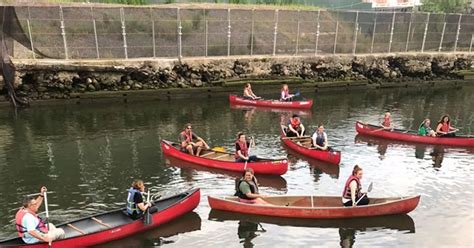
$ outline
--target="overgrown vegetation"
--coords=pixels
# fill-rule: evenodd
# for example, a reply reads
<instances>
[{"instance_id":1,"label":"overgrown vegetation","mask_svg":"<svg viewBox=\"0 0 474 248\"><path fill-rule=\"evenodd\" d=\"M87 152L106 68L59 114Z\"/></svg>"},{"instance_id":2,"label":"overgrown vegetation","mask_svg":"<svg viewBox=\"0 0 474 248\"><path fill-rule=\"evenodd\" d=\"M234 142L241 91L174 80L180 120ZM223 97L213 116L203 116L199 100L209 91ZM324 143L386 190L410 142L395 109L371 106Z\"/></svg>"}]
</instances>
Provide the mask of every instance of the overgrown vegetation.
<instances>
[{"instance_id":1,"label":"overgrown vegetation","mask_svg":"<svg viewBox=\"0 0 474 248\"><path fill-rule=\"evenodd\" d=\"M464 13L468 9L470 1L468 0L423 0L422 3L421 10L426 12L445 13Z\"/></svg>"}]
</instances>

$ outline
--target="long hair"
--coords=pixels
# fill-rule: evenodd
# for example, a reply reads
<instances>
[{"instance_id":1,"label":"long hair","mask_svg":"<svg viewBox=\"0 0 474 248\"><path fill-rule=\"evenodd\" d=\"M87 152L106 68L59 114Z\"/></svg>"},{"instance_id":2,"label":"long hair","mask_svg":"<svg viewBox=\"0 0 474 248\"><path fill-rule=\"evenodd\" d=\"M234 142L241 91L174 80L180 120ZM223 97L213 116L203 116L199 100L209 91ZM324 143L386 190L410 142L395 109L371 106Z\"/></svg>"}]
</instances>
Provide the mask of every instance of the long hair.
<instances>
[{"instance_id":1,"label":"long hair","mask_svg":"<svg viewBox=\"0 0 474 248\"><path fill-rule=\"evenodd\" d=\"M357 165L355 165L353 169L352 174L353 176L357 176L355 175L360 171L362 171L362 168Z\"/></svg>"},{"instance_id":2,"label":"long hair","mask_svg":"<svg viewBox=\"0 0 474 248\"><path fill-rule=\"evenodd\" d=\"M445 117L449 117L448 118L447 124L450 125L450 118L448 114L446 114L442 116L438 123L439 124L443 124L444 122Z\"/></svg>"}]
</instances>

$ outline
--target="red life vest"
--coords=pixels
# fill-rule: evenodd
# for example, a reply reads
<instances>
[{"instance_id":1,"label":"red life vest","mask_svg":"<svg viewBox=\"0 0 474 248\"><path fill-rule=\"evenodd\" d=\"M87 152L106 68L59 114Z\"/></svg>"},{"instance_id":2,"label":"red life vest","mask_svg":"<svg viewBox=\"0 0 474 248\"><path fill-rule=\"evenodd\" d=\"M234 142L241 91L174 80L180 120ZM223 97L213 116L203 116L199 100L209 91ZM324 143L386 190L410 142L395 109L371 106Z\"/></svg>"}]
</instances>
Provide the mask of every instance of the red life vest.
<instances>
[{"instance_id":1,"label":"red life vest","mask_svg":"<svg viewBox=\"0 0 474 248\"><path fill-rule=\"evenodd\" d=\"M236 144L238 144L240 148L241 154L244 156L248 156L248 151L247 142L244 142L236 141ZM241 157L238 155L238 151L236 149L235 154L235 158L237 159Z\"/></svg>"},{"instance_id":2,"label":"red life vest","mask_svg":"<svg viewBox=\"0 0 474 248\"><path fill-rule=\"evenodd\" d=\"M355 180L357 184L356 194L356 198L360 197L361 195L361 190L362 188L361 183L358 177L351 175L346 181L344 189L342 193L342 197L346 199L351 199L351 195L350 184L353 180Z\"/></svg>"},{"instance_id":3,"label":"red life vest","mask_svg":"<svg viewBox=\"0 0 474 248\"><path fill-rule=\"evenodd\" d=\"M190 142L192 142L192 136L193 136L192 132L189 134L186 133L186 131L183 131L181 134L181 136L185 136L186 137L185 141L189 143Z\"/></svg>"},{"instance_id":4,"label":"red life vest","mask_svg":"<svg viewBox=\"0 0 474 248\"><path fill-rule=\"evenodd\" d=\"M440 131L445 132L449 132L450 128L450 125L447 123L442 123L442 125L440 129Z\"/></svg>"},{"instance_id":5,"label":"red life vest","mask_svg":"<svg viewBox=\"0 0 474 248\"><path fill-rule=\"evenodd\" d=\"M384 120L382 124L382 126L386 127L390 127L391 124L390 117L388 118L384 118Z\"/></svg>"},{"instance_id":6,"label":"red life vest","mask_svg":"<svg viewBox=\"0 0 474 248\"><path fill-rule=\"evenodd\" d=\"M301 123L299 119L297 118L292 118L290 121L290 123L293 128L294 129L299 128L299 127Z\"/></svg>"},{"instance_id":7,"label":"red life vest","mask_svg":"<svg viewBox=\"0 0 474 248\"><path fill-rule=\"evenodd\" d=\"M16 228L20 237L23 237L27 230L22 224L23 217L28 213L32 215L36 218L38 219L38 224L35 229L43 233L48 233L48 229L45 223L37 214L33 213L27 209L22 207L23 208L20 208L16 214L15 218L16 222Z\"/></svg>"}]
</instances>

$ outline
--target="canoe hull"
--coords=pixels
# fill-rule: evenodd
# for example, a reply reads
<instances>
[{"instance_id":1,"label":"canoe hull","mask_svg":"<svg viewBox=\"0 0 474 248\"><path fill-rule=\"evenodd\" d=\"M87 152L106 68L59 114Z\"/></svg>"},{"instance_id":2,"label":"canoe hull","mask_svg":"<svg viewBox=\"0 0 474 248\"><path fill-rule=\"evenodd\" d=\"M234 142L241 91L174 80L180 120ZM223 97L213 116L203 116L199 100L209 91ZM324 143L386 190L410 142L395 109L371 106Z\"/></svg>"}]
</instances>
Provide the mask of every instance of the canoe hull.
<instances>
[{"instance_id":1,"label":"canoe hull","mask_svg":"<svg viewBox=\"0 0 474 248\"><path fill-rule=\"evenodd\" d=\"M287 159L270 161L255 162L251 162L246 165L242 161L242 163L226 161L205 158L201 157L193 156L187 153L182 152L176 148L172 146L170 142L163 140L161 143L161 147L163 152L165 156L170 157L186 162L206 167L225 170L239 172L244 172L245 168L252 168L256 174L281 175L285 174L288 169L288 163Z\"/></svg>"},{"instance_id":2,"label":"canoe hull","mask_svg":"<svg viewBox=\"0 0 474 248\"><path fill-rule=\"evenodd\" d=\"M401 214L405 214L410 212L415 209L419 202L420 196L405 198L401 198L397 200L377 204L373 204L365 206L347 207L342 206L342 202L339 207L333 206L328 207L315 205L315 207L305 206L292 206L266 205L246 204L235 201L236 197L227 197L223 198L208 196L208 201L212 209L248 214L290 218L313 219L336 219L379 216ZM333 201L338 199L340 203L340 197L331 197ZM314 201L318 203L318 197L314 197ZM266 200L279 197L264 198Z\"/></svg>"},{"instance_id":3,"label":"canoe hull","mask_svg":"<svg viewBox=\"0 0 474 248\"><path fill-rule=\"evenodd\" d=\"M302 109L309 109L311 108L313 104L313 100L297 101L289 101L265 100L251 100L242 98L234 95L230 95L229 100L231 104L239 105L254 106L262 107L279 108Z\"/></svg>"},{"instance_id":4,"label":"canoe hull","mask_svg":"<svg viewBox=\"0 0 474 248\"><path fill-rule=\"evenodd\" d=\"M132 222L132 223L110 229L89 234L83 236L79 236L56 241L52 243L54 247L86 247L106 243L115 240L121 239L147 230L153 229L157 227L181 216L191 211L196 208L200 201L200 189L196 189L187 192L191 193L188 195L179 202L171 206L152 215L152 224L146 226L141 220ZM17 247L47 248L48 244L44 243L29 245L7 245L0 243L0 246Z\"/></svg>"},{"instance_id":5,"label":"canoe hull","mask_svg":"<svg viewBox=\"0 0 474 248\"><path fill-rule=\"evenodd\" d=\"M458 137L454 138L446 137L434 137L422 136L406 133L394 131L390 131L380 130L381 127L376 127L378 126L364 124L360 122L356 122L356 131L360 134L364 135L377 137L394 140L409 142L420 143L434 145L452 146L469 147L474 147L474 137Z\"/></svg>"},{"instance_id":6,"label":"canoe hull","mask_svg":"<svg viewBox=\"0 0 474 248\"><path fill-rule=\"evenodd\" d=\"M328 163L332 165L339 165L341 158L341 152L339 151L325 151L313 149L309 149L303 146L299 145L294 141L289 139L284 139L285 135L282 130L281 135L281 139L285 146L292 150L296 153L307 157L313 159L321 161Z\"/></svg>"}]
</instances>

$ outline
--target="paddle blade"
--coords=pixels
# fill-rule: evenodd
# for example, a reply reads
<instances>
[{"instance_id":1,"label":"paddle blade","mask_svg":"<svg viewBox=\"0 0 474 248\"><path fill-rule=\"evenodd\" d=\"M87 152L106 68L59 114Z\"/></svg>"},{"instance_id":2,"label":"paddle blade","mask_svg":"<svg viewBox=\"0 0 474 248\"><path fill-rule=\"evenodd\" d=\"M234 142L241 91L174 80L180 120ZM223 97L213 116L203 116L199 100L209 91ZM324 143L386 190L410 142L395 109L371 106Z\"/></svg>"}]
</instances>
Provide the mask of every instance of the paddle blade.
<instances>
[{"instance_id":1,"label":"paddle blade","mask_svg":"<svg viewBox=\"0 0 474 248\"><path fill-rule=\"evenodd\" d=\"M368 192L371 192L373 187L373 183L371 182L368 188Z\"/></svg>"},{"instance_id":2,"label":"paddle blade","mask_svg":"<svg viewBox=\"0 0 474 248\"><path fill-rule=\"evenodd\" d=\"M211 149L214 151L219 152L226 152L226 149L223 147L215 147Z\"/></svg>"},{"instance_id":3,"label":"paddle blade","mask_svg":"<svg viewBox=\"0 0 474 248\"><path fill-rule=\"evenodd\" d=\"M145 225L149 225L152 224L152 216L149 212L148 210L147 210L144 217L144 223Z\"/></svg>"},{"instance_id":4,"label":"paddle blade","mask_svg":"<svg viewBox=\"0 0 474 248\"><path fill-rule=\"evenodd\" d=\"M300 92L297 92L293 95L296 96L300 96Z\"/></svg>"}]
</instances>

